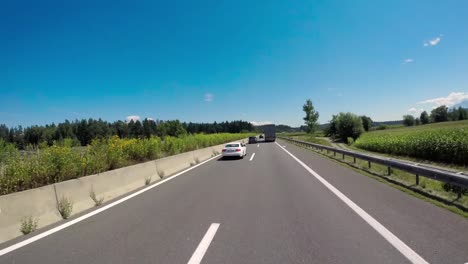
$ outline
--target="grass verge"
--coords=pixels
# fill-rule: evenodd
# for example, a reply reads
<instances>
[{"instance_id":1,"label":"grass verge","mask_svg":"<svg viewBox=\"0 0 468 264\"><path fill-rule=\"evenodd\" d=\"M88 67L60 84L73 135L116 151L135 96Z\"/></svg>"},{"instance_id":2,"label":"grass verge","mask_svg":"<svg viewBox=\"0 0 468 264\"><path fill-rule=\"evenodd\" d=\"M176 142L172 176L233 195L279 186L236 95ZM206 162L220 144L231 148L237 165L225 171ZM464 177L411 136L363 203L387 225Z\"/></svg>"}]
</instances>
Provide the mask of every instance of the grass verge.
<instances>
[{"instance_id":1,"label":"grass verge","mask_svg":"<svg viewBox=\"0 0 468 264\"><path fill-rule=\"evenodd\" d=\"M415 180L415 175L396 169L391 169L391 175L388 175L388 167L381 165L372 163L370 169L367 161L356 159L356 163L354 163L354 158L347 156L344 157L337 153L336 157L332 151L327 152L326 150L320 151L314 149L298 146L312 151L335 162L351 169L359 173L387 184L399 190L431 203L438 206L449 210L466 218L468 218L468 196L462 195L459 197L457 193L444 191L443 184L444 183L420 176L420 185L416 185Z\"/></svg>"},{"instance_id":2,"label":"grass verge","mask_svg":"<svg viewBox=\"0 0 468 264\"><path fill-rule=\"evenodd\" d=\"M309 142L312 143L331 147L332 145L330 142L324 139L318 138L313 135L309 135L307 134L305 135L295 136L291 137L292 139Z\"/></svg>"}]
</instances>

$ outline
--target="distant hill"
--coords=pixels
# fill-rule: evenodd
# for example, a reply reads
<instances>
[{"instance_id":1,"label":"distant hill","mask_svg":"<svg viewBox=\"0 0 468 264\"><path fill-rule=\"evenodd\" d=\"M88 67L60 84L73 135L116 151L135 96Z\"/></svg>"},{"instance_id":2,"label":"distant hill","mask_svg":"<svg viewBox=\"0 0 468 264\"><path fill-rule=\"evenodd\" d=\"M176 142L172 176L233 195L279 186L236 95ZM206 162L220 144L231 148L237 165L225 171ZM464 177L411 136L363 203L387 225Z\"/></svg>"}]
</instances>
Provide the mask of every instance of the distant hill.
<instances>
[{"instance_id":1,"label":"distant hill","mask_svg":"<svg viewBox=\"0 0 468 264\"><path fill-rule=\"evenodd\" d=\"M450 108L457 108L461 107L467 109L468 109L468 100L466 100L462 102L458 104L457 104Z\"/></svg>"},{"instance_id":2,"label":"distant hill","mask_svg":"<svg viewBox=\"0 0 468 264\"><path fill-rule=\"evenodd\" d=\"M291 133L289 132L303 132L307 131L305 126L296 127L292 127L287 125L279 124L280 125L275 125L277 134L278 133L285 132ZM385 125L389 126L396 125L403 125L403 121L401 120L397 120L393 121L374 121L373 126ZM325 130L330 124L328 123L324 123L326 124L320 124L318 128L320 129L318 130ZM264 129L265 125L260 125L262 126L255 126L256 130L260 132Z\"/></svg>"},{"instance_id":3,"label":"distant hill","mask_svg":"<svg viewBox=\"0 0 468 264\"><path fill-rule=\"evenodd\" d=\"M280 125L275 125L277 134L278 133L285 132L299 132L303 131L303 127L293 127L286 125L278 124ZM265 125L261 125L263 126L255 126L256 130L260 132L264 130Z\"/></svg>"},{"instance_id":4,"label":"distant hill","mask_svg":"<svg viewBox=\"0 0 468 264\"><path fill-rule=\"evenodd\" d=\"M327 123L323 124L320 124L319 126L319 130L324 130L328 128L330 124L331 123Z\"/></svg>"},{"instance_id":5,"label":"distant hill","mask_svg":"<svg viewBox=\"0 0 468 264\"><path fill-rule=\"evenodd\" d=\"M388 125L401 125L403 124L403 120L397 120L393 121L375 121L373 122L373 126Z\"/></svg>"}]
</instances>

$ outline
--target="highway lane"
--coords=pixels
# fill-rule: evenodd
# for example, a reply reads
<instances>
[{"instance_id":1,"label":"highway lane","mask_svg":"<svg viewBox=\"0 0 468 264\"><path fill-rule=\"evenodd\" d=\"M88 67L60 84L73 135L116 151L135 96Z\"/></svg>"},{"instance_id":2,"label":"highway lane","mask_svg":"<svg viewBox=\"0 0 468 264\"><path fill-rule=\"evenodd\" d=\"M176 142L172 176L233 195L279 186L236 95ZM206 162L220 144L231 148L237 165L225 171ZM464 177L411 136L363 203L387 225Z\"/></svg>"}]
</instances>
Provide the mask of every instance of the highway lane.
<instances>
[{"instance_id":1,"label":"highway lane","mask_svg":"<svg viewBox=\"0 0 468 264\"><path fill-rule=\"evenodd\" d=\"M212 223L220 224L200 263L409 263L407 259L377 232L277 145L273 143L262 143L258 145L248 145L248 155L242 160L213 160L136 197L52 235L0 257L1 263L188 263ZM468 261L468 249L467 220L407 195L375 180L368 178L294 146L281 142L290 151L355 202L429 262L436 263L464 263Z\"/></svg>"},{"instance_id":2,"label":"highway lane","mask_svg":"<svg viewBox=\"0 0 468 264\"><path fill-rule=\"evenodd\" d=\"M281 140L279 140L289 151L304 162L380 222L427 260L431 263L468 263L468 220L449 211L407 194L378 181L367 177L345 167L339 165L310 151Z\"/></svg>"}]
</instances>

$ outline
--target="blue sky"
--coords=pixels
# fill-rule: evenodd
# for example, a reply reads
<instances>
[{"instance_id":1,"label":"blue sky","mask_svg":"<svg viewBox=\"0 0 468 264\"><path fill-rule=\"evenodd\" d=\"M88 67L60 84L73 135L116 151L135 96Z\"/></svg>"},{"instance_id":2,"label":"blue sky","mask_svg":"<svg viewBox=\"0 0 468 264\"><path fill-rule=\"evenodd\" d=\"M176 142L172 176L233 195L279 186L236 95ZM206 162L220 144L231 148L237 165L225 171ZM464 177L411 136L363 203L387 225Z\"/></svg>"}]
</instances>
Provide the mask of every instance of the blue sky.
<instances>
[{"instance_id":1,"label":"blue sky","mask_svg":"<svg viewBox=\"0 0 468 264\"><path fill-rule=\"evenodd\" d=\"M6 1L0 12L0 123L24 126L93 117L112 121L132 116L205 122L241 119L258 122L268 121L296 126L302 124L302 104L310 97L320 114L320 122L327 122L333 114L343 111L369 115L375 120L395 120L408 113L417 113L423 109L430 110L441 103L454 104L468 98L468 1L409 1L405 0L383 1L362 0L348 1L240 1Z\"/></svg>"}]
</instances>

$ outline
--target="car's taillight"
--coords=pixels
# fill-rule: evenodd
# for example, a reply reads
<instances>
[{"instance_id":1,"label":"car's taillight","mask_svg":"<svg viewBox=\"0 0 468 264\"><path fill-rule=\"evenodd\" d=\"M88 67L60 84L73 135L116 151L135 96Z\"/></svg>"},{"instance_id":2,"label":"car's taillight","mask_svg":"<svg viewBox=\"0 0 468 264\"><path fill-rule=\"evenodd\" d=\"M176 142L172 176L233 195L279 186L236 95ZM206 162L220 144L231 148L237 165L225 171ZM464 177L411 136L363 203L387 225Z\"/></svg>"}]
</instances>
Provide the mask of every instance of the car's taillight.
<instances>
[{"instance_id":1,"label":"car's taillight","mask_svg":"<svg viewBox=\"0 0 468 264\"><path fill-rule=\"evenodd\" d=\"M225 152L226 150L227 149L222 149L222 152Z\"/></svg>"},{"instance_id":2,"label":"car's taillight","mask_svg":"<svg viewBox=\"0 0 468 264\"><path fill-rule=\"evenodd\" d=\"M240 152L242 150L240 149L236 149L236 152Z\"/></svg>"}]
</instances>

